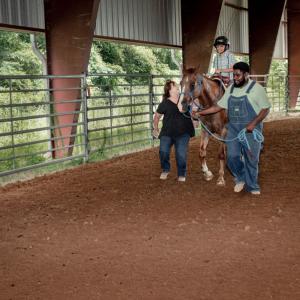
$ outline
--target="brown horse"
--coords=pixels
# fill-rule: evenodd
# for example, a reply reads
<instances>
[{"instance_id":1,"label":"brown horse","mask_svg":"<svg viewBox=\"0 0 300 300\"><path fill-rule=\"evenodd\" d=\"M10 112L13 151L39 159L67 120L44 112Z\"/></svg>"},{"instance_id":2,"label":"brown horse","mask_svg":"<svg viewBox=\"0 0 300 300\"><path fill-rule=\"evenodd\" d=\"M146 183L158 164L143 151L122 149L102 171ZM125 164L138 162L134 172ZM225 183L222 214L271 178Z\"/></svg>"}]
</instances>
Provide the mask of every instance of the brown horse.
<instances>
[{"instance_id":1,"label":"brown horse","mask_svg":"<svg viewBox=\"0 0 300 300\"><path fill-rule=\"evenodd\" d=\"M181 84L181 103L184 111L187 111L188 107L191 107L195 116L196 112L210 107L217 103L218 100L223 96L225 89L223 85L219 80L215 80L202 75L195 69L191 69L185 70L184 68ZM206 162L206 151L210 136L208 130L215 135L221 138L224 138L226 134L225 124L227 123L227 117L226 112L223 110L217 113L201 117L200 121L207 129L201 128L200 145L199 155L201 163L201 166L204 177L207 181L211 180L213 176L212 172L208 169ZM218 155L220 160L219 178L217 180L217 185L221 186L225 185L224 175L225 163L225 144L221 142Z\"/></svg>"}]
</instances>

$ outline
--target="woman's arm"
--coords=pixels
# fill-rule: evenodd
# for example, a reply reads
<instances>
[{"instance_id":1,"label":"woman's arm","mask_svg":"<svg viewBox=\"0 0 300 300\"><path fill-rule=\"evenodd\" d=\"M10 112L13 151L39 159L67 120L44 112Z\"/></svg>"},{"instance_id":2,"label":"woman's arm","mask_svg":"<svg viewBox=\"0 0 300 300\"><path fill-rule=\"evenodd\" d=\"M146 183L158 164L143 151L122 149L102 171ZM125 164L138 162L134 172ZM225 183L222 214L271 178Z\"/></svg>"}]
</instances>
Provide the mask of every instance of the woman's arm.
<instances>
[{"instance_id":1,"label":"woman's arm","mask_svg":"<svg viewBox=\"0 0 300 300\"><path fill-rule=\"evenodd\" d=\"M153 121L153 130L152 135L156 138L158 138L159 134L159 130L158 128L159 122L162 116L163 115L156 112L155 113Z\"/></svg>"}]
</instances>

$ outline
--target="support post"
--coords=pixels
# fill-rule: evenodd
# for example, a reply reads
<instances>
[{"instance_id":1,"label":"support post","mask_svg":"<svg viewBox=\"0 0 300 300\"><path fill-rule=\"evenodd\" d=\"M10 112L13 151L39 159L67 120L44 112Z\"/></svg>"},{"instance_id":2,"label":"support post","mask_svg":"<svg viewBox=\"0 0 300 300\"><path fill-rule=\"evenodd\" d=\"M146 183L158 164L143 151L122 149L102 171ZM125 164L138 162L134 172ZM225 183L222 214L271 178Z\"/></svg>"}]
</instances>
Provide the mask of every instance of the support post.
<instances>
[{"instance_id":1,"label":"support post","mask_svg":"<svg viewBox=\"0 0 300 300\"><path fill-rule=\"evenodd\" d=\"M288 18L288 77L289 99L289 103L288 107L292 109L296 108L299 93L300 85L300 38L299 40L300 34L300 5L299 1L295 0L288 0L287 6Z\"/></svg>"},{"instance_id":2,"label":"support post","mask_svg":"<svg viewBox=\"0 0 300 300\"><path fill-rule=\"evenodd\" d=\"M249 50L250 70L251 74L260 75L268 74L271 65L272 59L282 15L284 11L286 3L286 0L273 0L272 2L259 0L250 0L248 3L249 27ZM272 13L267 13L271 8Z\"/></svg>"},{"instance_id":3,"label":"support post","mask_svg":"<svg viewBox=\"0 0 300 300\"><path fill-rule=\"evenodd\" d=\"M75 1L67 0L44 0L45 16L46 47L47 49L47 66L49 75L79 75L87 71L88 64L93 37L100 0L79 0ZM62 150L53 151L53 158L72 155L73 145L74 144L78 118L78 114L72 112L80 110L80 102L76 103L71 103L70 101L81 99L80 78L66 79L56 78L50 81L50 87L52 90L52 98L55 103L53 106L56 114L60 114L56 118L56 126L61 127L54 131L54 137L59 139L54 139L54 148L59 148ZM61 103L63 101L69 101L70 102ZM67 115L60 115L65 113Z\"/></svg>"},{"instance_id":4,"label":"support post","mask_svg":"<svg viewBox=\"0 0 300 300\"><path fill-rule=\"evenodd\" d=\"M195 1L191 0L181 0L182 18L182 32L183 64L185 69L199 67L199 70L204 73L208 72L210 60L218 23L223 2L223 0L206 1L202 0Z\"/></svg>"}]
</instances>

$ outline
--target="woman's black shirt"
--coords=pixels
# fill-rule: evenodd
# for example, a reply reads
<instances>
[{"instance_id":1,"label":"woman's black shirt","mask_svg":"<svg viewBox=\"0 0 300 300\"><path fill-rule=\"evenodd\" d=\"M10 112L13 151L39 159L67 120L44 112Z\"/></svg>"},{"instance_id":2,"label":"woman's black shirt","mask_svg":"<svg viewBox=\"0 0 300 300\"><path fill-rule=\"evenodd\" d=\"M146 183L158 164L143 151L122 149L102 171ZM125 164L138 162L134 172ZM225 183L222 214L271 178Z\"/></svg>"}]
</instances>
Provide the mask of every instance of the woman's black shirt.
<instances>
[{"instance_id":1,"label":"woman's black shirt","mask_svg":"<svg viewBox=\"0 0 300 300\"><path fill-rule=\"evenodd\" d=\"M168 99L164 99L159 105L156 111L160 114L164 114L163 121L163 125L159 137L164 136L174 137L174 138L184 134L189 134L191 137L195 135L194 127L191 119L189 113L182 114L179 110L177 105Z\"/></svg>"}]
</instances>

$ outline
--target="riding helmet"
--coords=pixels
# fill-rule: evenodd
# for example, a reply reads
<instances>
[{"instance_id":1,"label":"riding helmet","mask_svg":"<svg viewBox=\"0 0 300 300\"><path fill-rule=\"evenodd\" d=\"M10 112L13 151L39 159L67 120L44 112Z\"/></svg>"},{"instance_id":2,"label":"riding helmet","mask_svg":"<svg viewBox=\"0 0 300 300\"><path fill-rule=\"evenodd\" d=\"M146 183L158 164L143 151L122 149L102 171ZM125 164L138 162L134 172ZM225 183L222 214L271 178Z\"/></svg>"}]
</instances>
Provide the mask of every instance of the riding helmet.
<instances>
[{"instance_id":1,"label":"riding helmet","mask_svg":"<svg viewBox=\"0 0 300 300\"><path fill-rule=\"evenodd\" d=\"M228 49L229 47L229 43L230 45L228 38L225 36L219 36L215 39L214 46L215 47L217 47L217 45L225 45L225 48Z\"/></svg>"}]
</instances>

